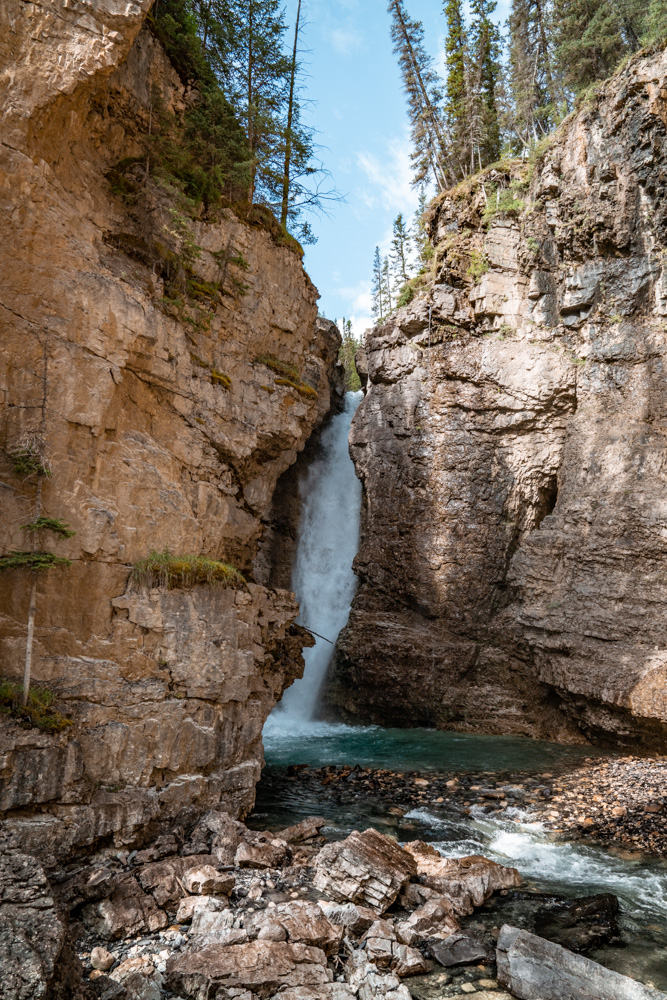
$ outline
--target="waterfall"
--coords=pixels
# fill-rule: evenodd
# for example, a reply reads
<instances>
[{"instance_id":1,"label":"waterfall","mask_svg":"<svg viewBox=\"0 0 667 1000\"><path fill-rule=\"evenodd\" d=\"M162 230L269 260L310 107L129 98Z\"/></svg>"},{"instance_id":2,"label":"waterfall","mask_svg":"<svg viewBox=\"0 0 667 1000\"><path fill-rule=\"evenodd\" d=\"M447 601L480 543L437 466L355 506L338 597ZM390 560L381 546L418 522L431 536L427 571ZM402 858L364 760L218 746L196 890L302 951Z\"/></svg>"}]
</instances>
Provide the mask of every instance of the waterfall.
<instances>
[{"instance_id":1,"label":"waterfall","mask_svg":"<svg viewBox=\"0 0 667 1000\"><path fill-rule=\"evenodd\" d=\"M362 396L361 392L346 394L343 412L334 416L322 434L320 451L299 480L302 503L295 562L292 573L292 587L300 604L299 622L335 643L347 620L357 583L351 566L358 549L361 496L361 487L349 455L348 442L351 421ZM311 720L314 715L319 692L335 647L319 637L315 646L304 651L305 665L304 676L289 688L273 714L272 721L279 726Z\"/></svg>"}]
</instances>

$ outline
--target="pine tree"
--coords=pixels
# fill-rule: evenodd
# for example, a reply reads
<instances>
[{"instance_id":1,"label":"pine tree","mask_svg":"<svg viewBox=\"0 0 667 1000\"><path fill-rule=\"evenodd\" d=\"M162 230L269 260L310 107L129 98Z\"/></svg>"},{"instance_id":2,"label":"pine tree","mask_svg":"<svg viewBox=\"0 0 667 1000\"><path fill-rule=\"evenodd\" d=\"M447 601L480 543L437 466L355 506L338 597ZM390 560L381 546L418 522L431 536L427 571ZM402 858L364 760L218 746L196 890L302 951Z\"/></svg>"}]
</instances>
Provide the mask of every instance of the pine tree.
<instances>
[{"instance_id":1,"label":"pine tree","mask_svg":"<svg viewBox=\"0 0 667 1000\"><path fill-rule=\"evenodd\" d=\"M392 19L391 34L394 50L398 58L407 99L413 147L412 158L415 167L414 184L423 184L430 172L439 190L444 190L451 178L447 134L443 116L441 82L433 68L431 59L424 46L424 35L422 22L412 20L406 13L403 0L389 0L388 9Z\"/></svg>"},{"instance_id":2,"label":"pine tree","mask_svg":"<svg viewBox=\"0 0 667 1000\"><path fill-rule=\"evenodd\" d=\"M291 77L291 62L283 52L283 41L286 30L285 16L278 0L229 0L228 62L215 64L225 92L244 125L250 154L248 201L252 204L258 193L271 200L280 200L284 167L283 121L284 111L289 98L289 81Z\"/></svg>"},{"instance_id":3,"label":"pine tree","mask_svg":"<svg viewBox=\"0 0 667 1000\"><path fill-rule=\"evenodd\" d=\"M636 51L645 29L646 13L644 0L554 0L554 22L556 26L557 60L562 69L565 87L573 94L610 75L619 61L627 54Z\"/></svg>"},{"instance_id":4,"label":"pine tree","mask_svg":"<svg viewBox=\"0 0 667 1000\"><path fill-rule=\"evenodd\" d=\"M388 256L382 259L382 268L381 272L382 280L383 297L387 314L391 313L393 307L392 292L392 273L391 262Z\"/></svg>"},{"instance_id":5,"label":"pine tree","mask_svg":"<svg viewBox=\"0 0 667 1000\"><path fill-rule=\"evenodd\" d=\"M341 330L342 342L339 352L339 361L341 361L345 370L345 387L347 391L356 392L361 388L361 381L358 374L356 366L356 355L359 347L359 343L353 335L351 320L344 317Z\"/></svg>"},{"instance_id":6,"label":"pine tree","mask_svg":"<svg viewBox=\"0 0 667 1000\"><path fill-rule=\"evenodd\" d=\"M376 246L373 261L372 283L371 287L372 297L372 308L373 316L383 322L386 310L385 303L383 271L383 264L379 246Z\"/></svg>"},{"instance_id":7,"label":"pine tree","mask_svg":"<svg viewBox=\"0 0 667 1000\"><path fill-rule=\"evenodd\" d=\"M550 4L545 0L513 0L508 24L509 32L509 85L512 101L509 127L512 134L511 141L513 148L517 149L517 139L521 149L526 150L557 124L563 100L554 63Z\"/></svg>"},{"instance_id":8,"label":"pine tree","mask_svg":"<svg viewBox=\"0 0 667 1000\"><path fill-rule=\"evenodd\" d=\"M498 30L491 17L497 6L496 0L471 0L471 46L467 86L469 114L468 124L470 141L470 167L472 173L476 168L475 159L479 168L498 159L500 151L500 132L496 96L496 92L500 70L500 38Z\"/></svg>"},{"instance_id":9,"label":"pine tree","mask_svg":"<svg viewBox=\"0 0 667 1000\"><path fill-rule=\"evenodd\" d=\"M417 262L421 271L426 270L429 266L434 256L434 250L426 229L425 220L425 215L427 207L427 197L426 190L422 187L419 197L419 202L414 221L412 232L412 239Z\"/></svg>"},{"instance_id":10,"label":"pine tree","mask_svg":"<svg viewBox=\"0 0 667 1000\"><path fill-rule=\"evenodd\" d=\"M461 0L445 0L444 9L447 27L447 37L445 47L447 71L445 93L445 113L453 153L461 173L465 173L466 151L468 143L467 110L465 28Z\"/></svg>"},{"instance_id":11,"label":"pine tree","mask_svg":"<svg viewBox=\"0 0 667 1000\"><path fill-rule=\"evenodd\" d=\"M655 41L667 37L667 3L663 0L651 0L648 11L645 29L645 36L648 41Z\"/></svg>"},{"instance_id":12,"label":"pine tree","mask_svg":"<svg viewBox=\"0 0 667 1000\"><path fill-rule=\"evenodd\" d=\"M390 257L391 265L397 288L400 289L409 279L409 258L411 235L401 212L393 222L393 234Z\"/></svg>"}]
</instances>

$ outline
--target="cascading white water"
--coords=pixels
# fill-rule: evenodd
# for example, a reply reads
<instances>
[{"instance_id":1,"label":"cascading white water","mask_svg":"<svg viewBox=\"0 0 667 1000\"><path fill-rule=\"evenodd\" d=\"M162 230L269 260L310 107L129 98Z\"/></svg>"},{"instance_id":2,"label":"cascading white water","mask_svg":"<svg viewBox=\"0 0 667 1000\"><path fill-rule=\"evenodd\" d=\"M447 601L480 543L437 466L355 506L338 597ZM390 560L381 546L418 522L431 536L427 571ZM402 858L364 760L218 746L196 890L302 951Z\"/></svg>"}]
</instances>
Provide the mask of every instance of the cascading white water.
<instances>
[{"instance_id":1,"label":"cascading white water","mask_svg":"<svg viewBox=\"0 0 667 1000\"><path fill-rule=\"evenodd\" d=\"M358 549L361 491L348 450L348 439L352 419L363 393L346 393L343 411L333 417L321 436L321 451L304 473L300 483L300 492L303 499L292 584L301 608L299 622L335 643L339 633L346 623L356 587L352 564ZM303 678L289 688L271 717L271 725L281 727L311 720L314 714L319 691L335 648L319 637L315 646L304 651L305 669Z\"/></svg>"}]
</instances>

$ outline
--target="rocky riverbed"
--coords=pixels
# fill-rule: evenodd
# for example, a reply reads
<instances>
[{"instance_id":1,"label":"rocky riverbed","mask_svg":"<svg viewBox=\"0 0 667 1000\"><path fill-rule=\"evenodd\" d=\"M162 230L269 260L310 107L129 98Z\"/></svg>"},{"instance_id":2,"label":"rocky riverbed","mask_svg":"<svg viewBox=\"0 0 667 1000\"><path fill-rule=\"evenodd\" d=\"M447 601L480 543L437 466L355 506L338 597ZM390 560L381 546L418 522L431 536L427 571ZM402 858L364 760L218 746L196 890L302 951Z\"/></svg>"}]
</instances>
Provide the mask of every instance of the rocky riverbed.
<instances>
[{"instance_id":1,"label":"rocky riverbed","mask_svg":"<svg viewBox=\"0 0 667 1000\"><path fill-rule=\"evenodd\" d=\"M62 914L70 912L69 947L78 955L79 969L71 954L65 996L95 997L99 1000L161 1000L165 998L236 1000L434 1000L441 997L532 996L514 989L523 966L498 956L519 946L528 949L528 966L540 979L541 948L553 947L557 963L575 963L575 981L585 984L592 968L611 990L615 977L634 988L634 983L578 956L602 944L618 942L617 901L609 894L571 901L521 888L520 872L480 856L448 859L419 839L400 847L397 841L371 828L327 843L325 820L313 816L281 831L254 831L223 813L210 810L187 835L179 828L138 852L103 851L83 865L50 874L52 897L32 858L3 869L5 909L13 932L13 956L21 960L11 975L23 982L15 996L38 997L46 972L54 967L57 944L68 954ZM25 945L27 927L37 919L52 931L43 945ZM651 990L636 996L665 997ZM613 990L599 995L615 998Z\"/></svg>"},{"instance_id":2,"label":"rocky riverbed","mask_svg":"<svg viewBox=\"0 0 667 1000\"><path fill-rule=\"evenodd\" d=\"M542 823L547 829L570 839L585 838L609 845L646 851L659 856L667 856L667 758L645 757L606 758L589 758L568 770L555 769L536 775L527 775L523 771L459 773L404 772L348 765L317 768L297 765L290 767L285 778L312 794L314 790L337 803L367 797L389 804L397 816L418 808L445 811L454 809L465 815L475 814Z\"/></svg>"}]
</instances>

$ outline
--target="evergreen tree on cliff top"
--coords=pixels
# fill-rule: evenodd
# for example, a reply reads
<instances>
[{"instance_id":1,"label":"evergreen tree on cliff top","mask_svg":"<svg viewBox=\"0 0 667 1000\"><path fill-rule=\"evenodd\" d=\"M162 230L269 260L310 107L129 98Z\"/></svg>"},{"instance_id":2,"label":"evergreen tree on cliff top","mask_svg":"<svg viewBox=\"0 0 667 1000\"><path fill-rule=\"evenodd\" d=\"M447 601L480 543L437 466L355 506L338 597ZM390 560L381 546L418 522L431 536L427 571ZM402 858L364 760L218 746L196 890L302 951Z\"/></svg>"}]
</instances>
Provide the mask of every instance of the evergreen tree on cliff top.
<instances>
[{"instance_id":1,"label":"evergreen tree on cliff top","mask_svg":"<svg viewBox=\"0 0 667 1000\"><path fill-rule=\"evenodd\" d=\"M551 4L546 0L513 0L508 24L509 46L509 83L511 98L511 142L514 147L517 139L522 149L527 149L557 124L562 106L562 96L554 61Z\"/></svg>"},{"instance_id":2,"label":"evergreen tree on cliff top","mask_svg":"<svg viewBox=\"0 0 667 1000\"><path fill-rule=\"evenodd\" d=\"M500 70L500 34L491 17L497 7L496 0L471 0L471 36L472 40L468 76L468 94L471 170L475 171L475 159L479 168L497 160L500 153L500 131L496 95Z\"/></svg>"},{"instance_id":3,"label":"evergreen tree on cliff top","mask_svg":"<svg viewBox=\"0 0 667 1000\"><path fill-rule=\"evenodd\" d=\"M461 0L445 0L444 9L447 28L447 36L445 45L446 63L445 114L448 125L452 154L461 173L465 173L466 153L468 134L466 108L467 104L465 28Z\"/></svg>"},{"instance_id":4,"label":"evergreen tree on cliff top","mask_svg":"<svg viewBox=\"0 0 667 1000\"><path fill-rule=\"evenodd\" d=\"M431 58L425 49L422 23L409 18L403 0L389 0L388 11L391 17L391 37L398 60L407 99L413 147L412 158L415 169L413 183L422 185L431 174L438 189L443 190L451 183L452 177L449 167L449 150L442 106L441 81L433 69Z\"/></svg>"},{"instance_id":5,"label":"evergreen tree on cliff top","mask_svg":"<svg viewBox=\"0 0 667 1000\"><path fill-rule=\"evenodd\" d=\"M646 0L554 0L554 23L556 27L557 60L562 72L565 87L572 93L576 93L598 80L604 79L611 74L622 57L639 49L646 25Z\"/></svg>"}]
</instances>

